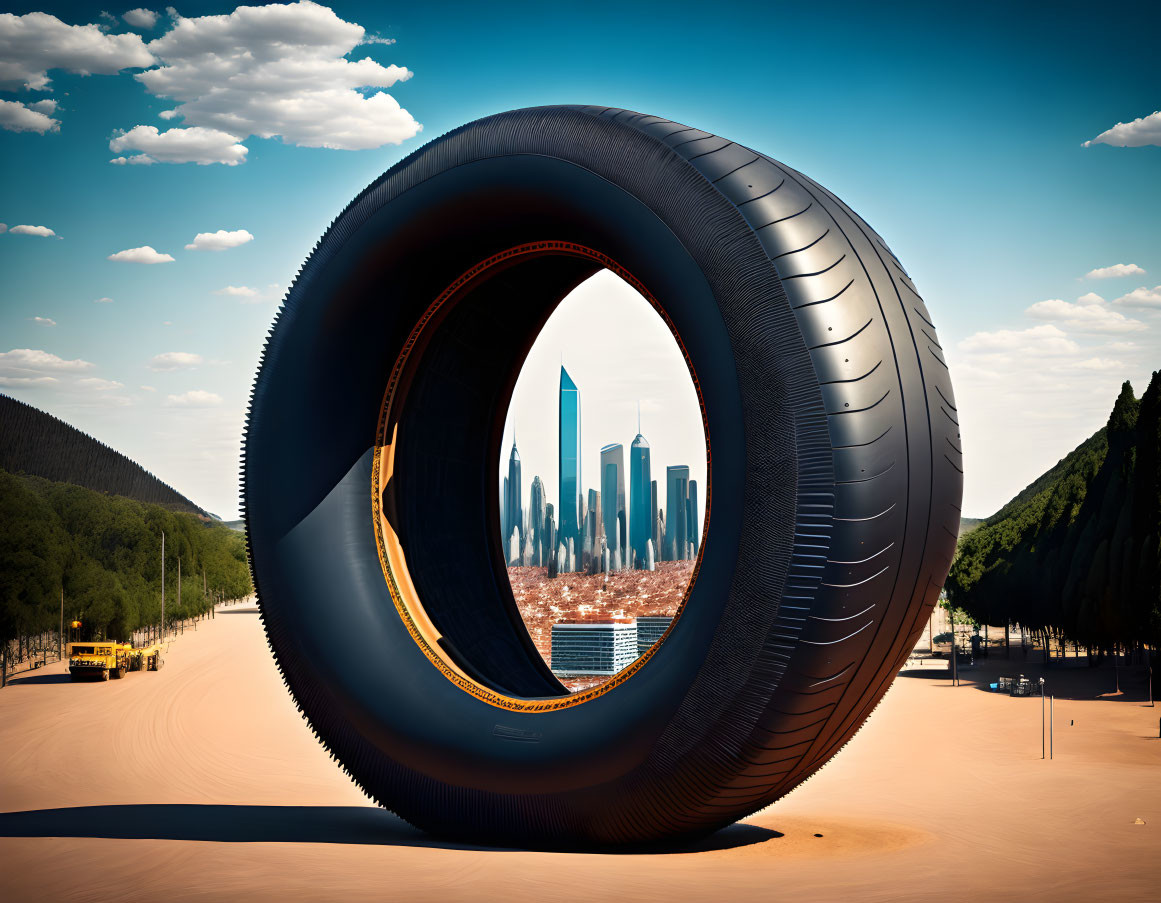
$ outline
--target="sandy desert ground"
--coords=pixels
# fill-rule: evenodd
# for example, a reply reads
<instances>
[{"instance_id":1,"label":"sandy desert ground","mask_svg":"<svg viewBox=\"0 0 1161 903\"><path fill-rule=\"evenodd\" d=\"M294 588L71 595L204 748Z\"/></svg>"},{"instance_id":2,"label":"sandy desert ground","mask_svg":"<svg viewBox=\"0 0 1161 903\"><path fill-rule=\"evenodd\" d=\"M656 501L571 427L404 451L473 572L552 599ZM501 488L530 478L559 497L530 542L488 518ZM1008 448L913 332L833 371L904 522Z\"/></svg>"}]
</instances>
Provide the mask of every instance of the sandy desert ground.
<instances>
[{"instance_id":1,"label":"sandy desert ground","mask_svg":"<svg viewBox=\"0 0 1161 903\"><path fill-rule=\"evenodd\" d=\"M273 666L254 608L227 609L174 643L161 673L131 673L121 682L70 684L59 664L26 676L0 692L0 898L7 900L313 900L650 901L721 900L900 901L944 899L1156 901L1161 883L1161 709L1142 706L1143 685L1122 677L1124 696L1094 700L1095 693L1111 687L1112 671L1049 670L1055 692L1056 758L1040 760L1040 700L993 695L972 684L954 687L933 667L899 679L863 730L837 758L787 799L698 845L645 854L552 853L461 846L430 838L369 803L328 758L300 719ZM1020 670L1038 677L1036 665L964 673L977 682Z\"/></svg>"}]
</instances>

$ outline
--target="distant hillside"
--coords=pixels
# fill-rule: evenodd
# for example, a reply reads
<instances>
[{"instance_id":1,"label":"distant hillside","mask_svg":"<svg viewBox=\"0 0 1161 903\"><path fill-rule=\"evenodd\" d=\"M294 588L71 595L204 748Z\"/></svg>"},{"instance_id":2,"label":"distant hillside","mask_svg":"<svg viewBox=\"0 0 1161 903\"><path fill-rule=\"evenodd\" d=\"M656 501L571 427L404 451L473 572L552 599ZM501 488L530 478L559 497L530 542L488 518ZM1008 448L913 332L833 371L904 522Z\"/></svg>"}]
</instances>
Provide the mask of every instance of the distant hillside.
<instances>
[{"instance_id":1,"label":"distant hillside","mask_svg":"<svg viewBox=\"0 0 1161 903\"><path fill-rule=\"evenodd\" d=\"M0 468L14 474L21 473L42 477L51 481L71 483L96 491L128 498L206 517L207 513L187 498L120 453L51 415L0 393Z\"/></svg>"},{"instance_id":2,"label":"distant hillside","mask_svg":"<svg viewBox=\"0 0 1161 903\"><path fill-rule=\"evenodd\" d=\"M970 532L962 530L957 556L945 586L951 601L980 622L994 624L1010 622L1059 634L1090 646L1105 648L1161 641L1161 373L1157 371L1140 401L1126 381L1106 424L998 511Z\"/></svg>"},{"instance_id":3,"label":"distant hillside","mask_svg":"<svg viewBox=\"0 0 1161 903\"><path fill-rule=\"evenodd\" d=\"M985 521L981 518L976 518L960 517L959 535L961 537L970 532Z\"/></svg>"}]
</instances>

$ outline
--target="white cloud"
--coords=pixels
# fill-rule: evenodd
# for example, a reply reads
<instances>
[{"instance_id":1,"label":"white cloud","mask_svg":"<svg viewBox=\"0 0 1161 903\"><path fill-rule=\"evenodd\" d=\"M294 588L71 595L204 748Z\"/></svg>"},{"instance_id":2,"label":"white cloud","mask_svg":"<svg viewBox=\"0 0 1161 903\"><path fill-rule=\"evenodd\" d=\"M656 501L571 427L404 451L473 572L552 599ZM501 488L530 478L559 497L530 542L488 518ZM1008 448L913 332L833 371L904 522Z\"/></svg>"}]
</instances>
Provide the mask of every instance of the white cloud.
<instances>
[{"instance_id":1,"label":"white cloud","mask_svg":"<svg viewBox=\"0 0 1161 903\"><path fill-rule=\"evenodd\" d=\"M213 291L215 295L231 296L251 299L259 296L260 292L253 288L245 286L238 286L228 285L223 288Z\"/></svg>"},{"instance_id":2,"label":"white cloud","mask_svg":"<svg viewBox=\"0 0 1161 903\"><path fill-rule=\"evenodd\" d=\"M109 149L118 154L128 151L141 152L130 156L121 156L110 160L113 164L193 163L204 165L219 163L232 166L244 163L248 150L233 134L211 128L196 127L188 128L174 128L161 132L154 126L138 125L129 131L114 137L109 144Z\"/></svg>"},{"instance_id":3,"label":"white cloud","mask_svg":"<svg viewBox=\"0 0 1161 903\"><path fill-rule=\"evenodd\" d=\"M1089 147L1095 144L1105 144L1118 147L1139 147L1149 145L1161 145L1161 110L1144 117L1136 119L1129 123L1120 122L1090 140L1083 142L1083 147Z\"/></svg>"},{"instance_id":4,"label":"white cloud","mask_svg":"<svg viewBox=\"0 0 1161 903\"><path fill-rule=\"evenodd\" d=\"M108 297L99 297L101 298L94 299L94 303L113 303L113 299Z\"/></svg>"},{"instance_id":5,"label":"white cloud","mask_svg":"<svg viewBox=\"0 0 1161 903\"><path fill-rule=\"evenodd\" d=\"M127 157L121 156L110 159L110 163L114 165L152 165L158 161L145 154L138 154Z\"/></svg>"},{"instance_id":6,"label":"white cloud","mask_svg":"<svg viewBox=\"0 0 1161 903\"><path fill-rule=\"evenodd\" d=\"M153 28L157 22L158 16L157 12L142 8L137 8L127 11L122 15L122 19L128 24L133 27L148 30Z\"/></svg>"},{"instance_id":7,"label":"white cloud","mask_svg":"<svg viewBox=\"0 0 1161 903\"><path fill-rule=\"evenodd\" d=\"M1111 266L1096 268L1085 274L1083 278L1090 279L1100 279L1117 278L1125 276L1145 275L1146 271L1142 268L1135 264L1122 264L1118 263Z\"/></svg>"},{"instance_id":8,"label":"white cloud","mask_svg":"<svg viewBox=\"0 0 1161 903\"><path fill-rule=\"evenodd\" d=\"M1161 284L1152 289L1142 286L1122 296L1115 299L1113 303L1131 307L1156 310L1161 308Z\"/></svg>"},{"instance_id":9,"label":"white cloud","mask_svg":"<svg viewBox=\"0 0 1161 903\"><path fill-rule=\"evenodd\" d=\"M240 246L253 240L254 236L245 229L232 231L220 230L210 233L198 233L192 242L184 246L186 250L201 250L220 251Z\"/></svg>"},{"instance_id":10,"label":"white cloud","mask_svg":"<svg viewBox=\"0 0 1161 903\"><path fill-rule=\"evenodd\" d=\"M286 289L284 285L277 283L270 283L264 288L256 288L248 286L240 286L228 285L222 289L214 290L213 294L217 295L237 298L241 304L258 304L271 301L276 301L285 295Z\"/></svg>"},{"instance_id":11,"label":"white cloud","mask_svg":"<svg viewBox=\"0 0 1161 903\"><path fill-rule=\"evenodd\" d=\"M419 133L421 126L385 89L413 76L408 69L395 65L383 66L369 57L353 61L344 57L361 43L385 43L387 39L368 38L362 26L343 20L327 7L305 0L296 3L238 7L231 14L190 18L175 16L173 28L147 46L162 64L136 76L152 94L179 102L176 108L161 115L165 118L183 117L185 123L236 136L239 141L253 135L265 138L278 137L290 145L363 150L401 142Z\"/></svg>"},{"instance_id":12,"label":"white cloud","mask_svg":"<svg viewBox=\"0 0 1161 903\"><path fill-rule=\"evenodd\" d=\"M195 353L185 352L167 352L154 356L149 363L149 367L156 371L169 371L186 368L195 367L204 362L202 356Z\"/></svg>"},{"instance_id":13,"label":"white cloud","mask_svg":"<svg viewBox=\"0 0 1161 903\"><path fill-rule=\"evenodd\" d=\"M29 319L37 325L50 327L54 327L58 324L53 318L35 316Z\"/></svg>"},{"instance_id":14,"label":"white cloud","mask_svg":"<svg viewBox=\"0 0 1161 903\"><path fill-rule=\"evenodd\" d=\"M205 408L221 405L223 400L220 396L214 393L202 390L191 390L179 395L167 395L166 406L175 407Z\"/></svg>"},{"instance_id":15,"label":"white cloud","mask_svg":"<svg viewBox=\"0 0 1161 903\"><path fill-rule=\"evenodd\" d=\"M0 366L7 368L15 368L40 371L69 372L83 371L95 367L93 363L79 359L66 360L46 351L37 349L14 349L8 352L0 353Z\"/></svg>"},{"instance_id":16,"label":"white cloud","mask_svg":"<svg viewBox=\"0 0 1161 903\"><path fill-rule=\"evenodd\" d=\"M155 392L157 391L155 387L147 385L140 385L138 389L149 392Z\"/></svg>"},{"instance_id":17,"label":"white cloud","mask_svg":"<svg viewBox=\"0 0 1161 903\"><path fill-rule=\"evenodd\" d=\"M1102 298L1094 293L1088 293L1074 304L1058 299L1045 300L1032 305L1024 312L1029 316L1037 319L1061 322L1078 331L1090 333L1121 333L1139 331L1149 328L1143 322L1126 317L1122 314L1109 308Z\"/></svg>"},{"instance_id":18,"label":"white cloud","mask_svg":"<svg viewBox=\"0 0 1161 903\"><path fill-rule=\"evenodd\" d=\"M45 226L35 225L16 225L9 230L11 234L15 234L28 235L42 237L56 237L56 233L52 229Z\"/></svg>"},{"instance_id":19,"label":"white cloud","mask_svg":"<svg viewBox=\"0 0 1161 903\"><path fill-rule=\"evenodd\" d=\"M1058 327L1050 323L1021 330L999 330L992 332L978 332L961 341L958 346L962 351L981 354L1014 354L1038 357L1076 354L1080 346Z\"/></svg>"},{"instance_id":20,"label":"white cloud","mask_svg":"<svg viewBox=\"0 0 1161 903\"><path fill-rule=\"evenodd\" d=\"M108 256L108 260L113 261L146 264L157 264L169 262L173 263L174 259L170 254L160 253L150 246L146 245L141 247L123 250Z\"/></svg>"},{"instance_id":21,"label":"white cloud","mask_svg":"<svg viewBox=\"0 0 1161 903\"><path fill-rule=\"evenodd\" d=\"M81 359L65 360L54 354L40 349L30 349L24 348L0 353L0 383L10 386L51 384L57 381L53 374L67 375L84 372L93 368L95 364Z\"/></svg>"},{"instance_id":22,"label":"white cloud","mask_svg":"<svg viewBox=\"0 0 1161 903\"><path fill-rule=\"evenodd\" d=\"M41 104L26 105L20 102L0 99L0 128L15 132L34 132L40 134L59 130L60 121L52 117L45 112L33 108Z\"/></svg>"},{"instance_id":23,"label":"white cloud","mask_svg":"<svg viewBox=\"0 0 1161 903\"><path fill-rule=\"evenodd\" d=\"M1112 370L1123 370L1125 366L1122 361L1094 357L1077 362L1075 366L1080 369L1101 371Z\"/></svg>"},{"instance_id":24,"label":"white cloud","mask_svg":"<svg viewBox=\"0 0 1161 903\"><path fill-rule=\"evenodd\" d=\"M50 90L48 72L54 69L62 69L81 74L114 74L125 68L148 67L156 62L138 35L130 33L114 35L104 33L99 25L67 25L56 17L42 12L33 12L22 16L0 13L0 89L13 91L23 89L42 91Z\"/></svg>"},{"instance_id":25,"label":"white cloud","mask_svg":"<svg viewBox=\"0 0 1161 903\"><path fill-rule=\"evenodd\" d=\"M124 384L118 381L93 377L77 379L75 385L84 389L96 391L106 391L123 388Z\"/></svg>"},{"instance_id":26,"label":"white cloud","mask_svg":"<svg viewBox=\"0 0 1161 903\"><path fill-rule=\"evenodd\" d=\"M15 387L19 387L40 385L56 383L58 381L56 378L47 376L37 377L19 377L7 376L0 374L0 386Z\"/></svg>"}]
</instances>

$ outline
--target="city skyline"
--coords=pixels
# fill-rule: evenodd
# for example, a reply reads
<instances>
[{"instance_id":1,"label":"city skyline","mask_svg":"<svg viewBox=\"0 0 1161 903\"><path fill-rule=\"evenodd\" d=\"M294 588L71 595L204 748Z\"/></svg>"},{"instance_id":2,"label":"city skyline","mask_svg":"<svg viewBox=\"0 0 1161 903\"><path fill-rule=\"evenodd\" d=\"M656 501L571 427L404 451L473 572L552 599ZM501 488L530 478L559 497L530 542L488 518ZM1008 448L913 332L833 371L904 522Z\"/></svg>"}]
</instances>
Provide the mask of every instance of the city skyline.
<instances>
[{"instance_id":1,"label":"city skyline","mask_svg":"<svg viewBox=\"0 0 1161 903\"><path fill-rule=\"evenodd\" d=\"M528 510L521 505L523 495L522 462L514 431L505 474L500 477L500 526L503 554L509 566L547 566L549 578L561 572L606 572L632 569L653 570L657 562L690 560L697 556L704 522L698 500L697 480L691 480L689 465L668 465L665 484L665 509L659 505L658 481L651 480L651 446L642 434L638 404L638 432L631 445L632 496L626 499L624 446L617 441L601 446L598 472L599 488L585 488L582 475L582 392L562 363L559 369L557 451L559 495L559 522L554 516L552 505L544 503L543 483L538 473L531 479ZM637 539L630 544L630 530ZM634 518L630 521L630 501Z\"/></svg>"},{"instance_id":2,"label":"city skyline","mask_svg":"<svg viewBox=\"0 0 1161 903\"><path fill-rule=\"evenodd\" d=\"M559 513L559 384L562 365L580 390L581 410L579 507L589 508L588 490L601 491L601 450L609 444L621 444L626 454L625 488L628 535L622 544L632 546L632 489L633 443L638 435L648 436L652 481L658 481L658 504L665 509L664 469L670 465L686 465L699 485L699 509L703 507L707 474L706 441L697 394L685 360L666 323L637 291L610 271L601 270L570 292L545 323L522 365L510 400L500 452L500 491L515 437L523 471L522 492L527 513L532 478L539 477L544 499ZM511 530L504 529L506 554ZM583 550L583 539L576 544L578 553ZM650 498L643 503L656 510Z\"/></svg>"}]
</instances>

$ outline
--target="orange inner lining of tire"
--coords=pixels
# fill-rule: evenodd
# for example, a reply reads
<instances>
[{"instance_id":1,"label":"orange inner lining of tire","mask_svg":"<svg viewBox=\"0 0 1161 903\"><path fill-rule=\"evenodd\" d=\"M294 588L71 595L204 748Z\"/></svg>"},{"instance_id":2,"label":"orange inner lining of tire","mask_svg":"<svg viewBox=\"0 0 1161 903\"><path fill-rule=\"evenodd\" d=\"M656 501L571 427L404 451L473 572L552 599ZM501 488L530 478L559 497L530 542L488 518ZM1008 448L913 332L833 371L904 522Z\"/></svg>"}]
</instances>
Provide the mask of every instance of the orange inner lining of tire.
<instances>
[{"instance_id":1,"label":"orange inner lining of tire","mask_svg":"<svg viewBox=\"0 0 1161 903\"><path fill-rule=\"evenodd\" d=\"M472 267L454 280L426 310L409 336L393 368L380 408L372 471L372 515L379 560L392 600L410 635L427 658L454 684L482 701L507 711L544 712L567 708L598 697L627 681L651 658L670 633L683 611L700 570L712 505L712 464L708 424L700 385L686 349L666 311L640 281L611 257L573 242L543 241L523 244L498 253ZM441 634L426 612L410 576L402 543L382 512L382 492L393 473L398 418L391 417L393 406L405 401L395 396L405 367L421 333L445 304L463 295L491 269L523 256L548 256L552 255L580 257L595 261L631 285L663 319L679 347L693 381L702 415L703 433L706 439L707 471L705 506L705 527L691 576L670 625L659 639L633 663L601 685L575 694L544 698L509 697L478 682L442 654L437 643ZM388 437L388 424L394 424Z\"/></svg>"}]
</instances>

